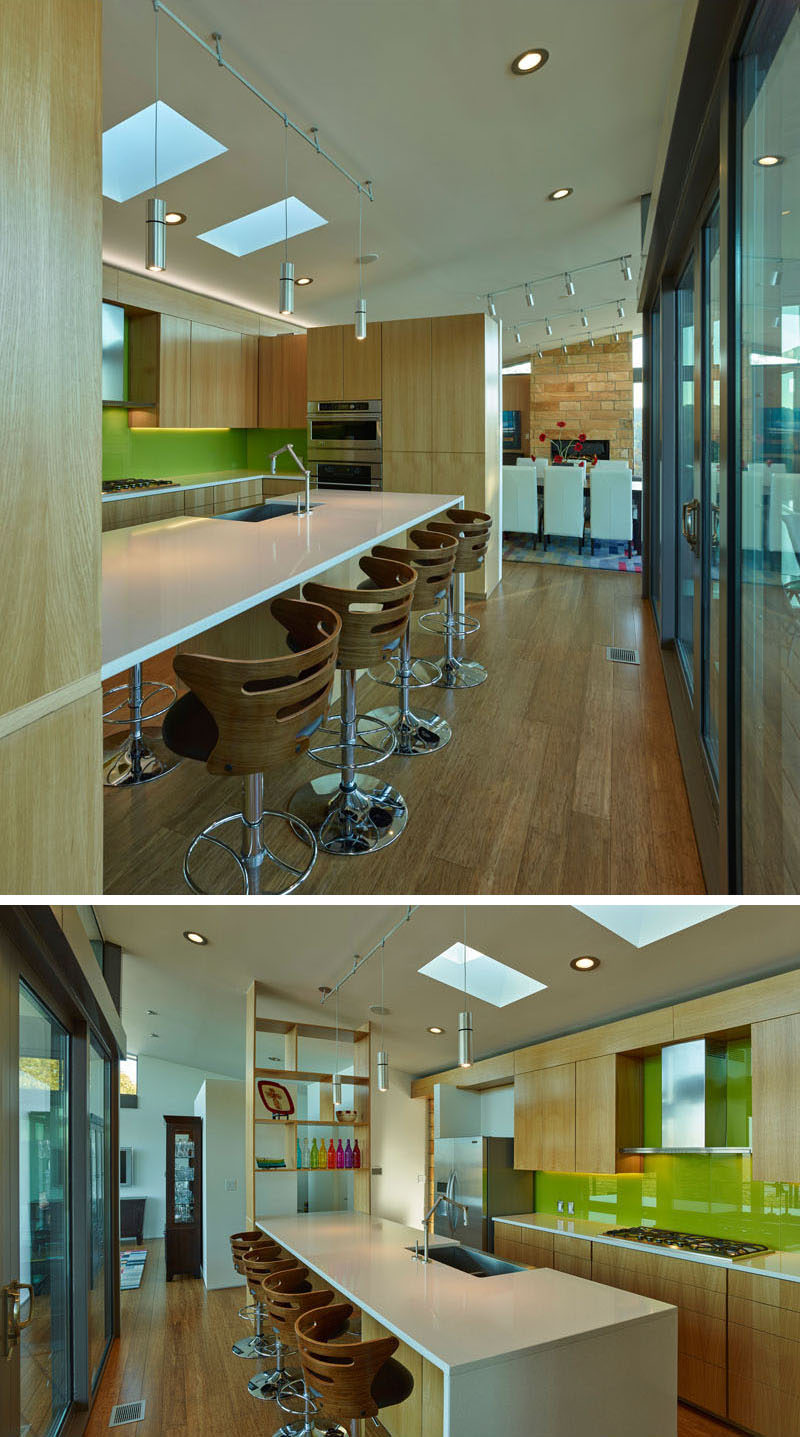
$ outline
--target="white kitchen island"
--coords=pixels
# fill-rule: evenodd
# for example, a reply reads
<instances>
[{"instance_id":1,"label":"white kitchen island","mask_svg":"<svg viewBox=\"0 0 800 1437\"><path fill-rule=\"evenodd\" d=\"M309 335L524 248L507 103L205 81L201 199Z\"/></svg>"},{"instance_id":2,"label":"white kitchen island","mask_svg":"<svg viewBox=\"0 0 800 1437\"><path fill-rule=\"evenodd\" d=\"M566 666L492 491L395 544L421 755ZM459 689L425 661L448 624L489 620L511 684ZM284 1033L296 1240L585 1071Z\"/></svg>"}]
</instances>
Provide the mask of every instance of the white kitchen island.
<instances>
[{"instance_id":1,"label":"white kitchen island","mask_svg":"<svg viewBox=\"0 0 800 1437\"><path fill-rule=\"evenodd\" d=\"M102 680L106 679L229 620L420 524L464 500L462 495L313 490L311 515L291 513L257 523L188 515L106 532L102 539ZM296 493L282 497L295 502Z\"/></svg>"},{"instance_id":2,"label":"white kitchen island","mask_svg":"<svg viewBox=\"0 0 800 1437\"><path fill-rule=\"evenodd\" d=\"M432 1261L425 1266L409 1253L421 1231L358 1213L280 1215L257 1220L257 1226L361 1310L365 1337L385 1328L403 1343L396 1355L415 1373L415 1391L404 1406L414 1410L387 1409L380 1417L389 1432L408 1437L535 1437L675 1437L677 1422L677 1313L674 1307L546 1268L479 1278Z\"/></svg>"}]
</instances>

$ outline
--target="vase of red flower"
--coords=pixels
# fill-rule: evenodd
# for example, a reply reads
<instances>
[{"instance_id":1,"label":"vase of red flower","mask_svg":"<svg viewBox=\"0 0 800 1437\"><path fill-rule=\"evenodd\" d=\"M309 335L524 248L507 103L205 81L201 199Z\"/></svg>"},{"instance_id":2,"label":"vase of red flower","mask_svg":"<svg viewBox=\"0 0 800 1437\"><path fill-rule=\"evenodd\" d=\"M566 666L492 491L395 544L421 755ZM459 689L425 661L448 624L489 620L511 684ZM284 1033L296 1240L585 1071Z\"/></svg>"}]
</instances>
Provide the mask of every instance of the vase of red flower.
<instances>
[{"instance_id":1,"label":"vase of red flower","mask_svg":"<svg viewBox=\"0 0 800 1437\"><path fill-rule=\"evenodd\" d=\"M583 451L586 438L586 432L580 432L577 439L568 439L559 434L550 437L553 449L551 462L555 465L567 464L572 460L580 460L583 456ZM547 432L540 432L539 437L540 444L548 440ZM566 421L558 420L556 426L558 430L563 430L566 426ZM593 456L589 462L592 468L597 462L597 456Z\"/></svg>"}]
</instances>

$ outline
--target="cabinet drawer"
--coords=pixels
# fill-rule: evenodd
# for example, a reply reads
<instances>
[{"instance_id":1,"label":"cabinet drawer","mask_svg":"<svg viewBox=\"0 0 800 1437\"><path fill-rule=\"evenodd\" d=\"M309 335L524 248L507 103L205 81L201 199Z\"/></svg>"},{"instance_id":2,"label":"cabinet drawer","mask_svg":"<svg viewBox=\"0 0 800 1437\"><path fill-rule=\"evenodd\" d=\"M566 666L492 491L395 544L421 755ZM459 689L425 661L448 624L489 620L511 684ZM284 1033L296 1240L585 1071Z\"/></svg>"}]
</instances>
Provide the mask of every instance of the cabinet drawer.
<instances>
[{"instance_id":1,"label":"cabinet drawer","mask_svg":"<svg viewBox=\"0 0 800 1437\"><path fill-rule=\"evenodd\" d=\"M213 504L216 512L227 512L261 502L263 490L263 480L260 478L215 485L213 489Z\"/></svg>"},{"instance_id":2,"label":"cabinet drawer","mask_svg":"<svg viewBox=\"0 0 800 1437\"><path fill-rule=\"evenodd\" d=\"M749 1328L758 1329L773 1336L781 1337L800 1343L800 1312L773 1306L739 1297L729 1296L728 1303L728 1319L730 1323Z\"/></svg>"},{"instance_id":3,"label":"cabinet drawer","mask_svg":"<svg viewBox=\"0 0 800 1437\"><path fill-rule=\"evenodd\" d=\"M533 1261L534 1256L531 1251L512 1239L507 1239L498 1235L495 1239L494 1254L503 1260L530 1267L541 1266L552 1266L552 1257L545 1261Z\"/></svg>"},{"instance_id":4,"label":"cabinet drawer","mask_svg":"<svg viewBox=\"0 0 800 1437\"><path fill-rule=\"evenodd\" d=\"M634 1292L639 1292L666 1303L724 1321L726 1316L726 1301L724 1292L710 1291L673 1280L669 1277L650 1277L630 1269L616 1269L607 1265L599 1254L608 1249L600 1249L596 1243L593 1248L593 1276L595 1280Z\"/></svg>"},{"instance_id":5,"label":"cabinet drawer","mask_svg":"<svg viewBox=\"0 0 800 1437\"><path fill-rule=\"evenodd\" d=\"M553 1251L558 1254L580 1257L583 1260L591 1261L592 1245L589 1240L562 1234L553 1234Z\"/></svg>"},{"instance_id":6,"label":"cabinet drawer","mask_svg":"<svg viewBox=\"0 0 800 1437\"><path fill-rule=\"evenodd\" d=\"M726 1294L726 1269L680 1258L673 1258L650 1252L640 1252L612 1246L602 1246L602 1261L610 1268L618 1270L627 1269L647 1277L662 1278L687 1286Z\"/></svg>"},{"instance_id":7,"label":"cabinet drawer","mask_svg":"<svg viewBox=\"0 0 800 1437\"><path fill-rule=\"evenodd\" d=\"M211 516L214 511L214 491L216 486L207 485L202 487L185 491L184 498L184 506L186 515L194 515Z\"/></svg>"},{"instance_id":8,"label":"cabinet drawer","mask_svg":"<svg viewBox=\"0 0 800 1437\"><path fill-rule=\"evenodd\" d=\"M728 1329L729 1366L731 1373L735 1373L749 1381L757 1381L769 1387L791 1393L800 1398L800 1343L753 1328L743 1327L731 1322Z\"/></svg>"},{"instance_id":9,"label":"cabinet drawer","mask_svg":"<svg viewBox=\"0 0 800 1437\"><path fill-rule=\"evenodd\" d=\"M732 1371L729 1375L728 1410L729 1420L760 1434L764 1437L796 1437L800 1429L800 1397L768 1387L761 1383L745 1379Z\"/></svg>"},{"instance_id":10,"label":"cabinet drawer","mask_svg":"<svg viewBox=\"0 0 800 1437\"><path fill-rule=\"evenodd\" d=\"M680 1399L710 1412L724 1417L727 1412L726 1373L724 1367L715 1366L678 1351L678 1395Z\"/></svg>"},{"instance_id":11,"label":"cabinet drawer","mask_svg":"<svg viewBox=\"0 0 800 1437\"><path fill-rule=\"evenodd\" d=\"M729 1274L728 1292L731 1296L746 1298L756 1302L800 1313L800 1283L768 1277L742 1270L732 1269Z\"/></svg>"},{"instance_id":12,"label":"cabinet drawer","mask_svg":"<svg viewBox=\"0 0 800 1437\"><path fill-rule=\"evenodd\" d=\"M555 1252L553 1262L555 1270L589 1280L592 1280L592 1266L590 1257L582 1257L576 1252Z\"/></svg>"}]
</instances>

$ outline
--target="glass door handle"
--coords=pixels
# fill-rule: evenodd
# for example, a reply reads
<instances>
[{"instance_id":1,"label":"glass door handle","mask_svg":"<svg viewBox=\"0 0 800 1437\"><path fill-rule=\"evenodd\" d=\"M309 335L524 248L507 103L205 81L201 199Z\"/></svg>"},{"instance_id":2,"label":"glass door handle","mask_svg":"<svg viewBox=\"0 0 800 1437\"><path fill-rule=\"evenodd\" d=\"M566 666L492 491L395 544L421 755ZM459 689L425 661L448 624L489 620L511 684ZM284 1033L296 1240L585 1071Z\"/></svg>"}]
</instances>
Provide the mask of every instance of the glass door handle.
<instances>
[{"instance_id":1,"label":"glass door handle","mask_svg":"<svg viewBox=\"0 0 800 1437\"><path fill-rule=\"evenodd\" d=\"M697 524L700 507L698 499L693 499L682 504L682 532L683 536L692 549L696 550L698 542Z\"/></svg>"},{"instance_id":2,"label":"glass door handle","mask_svg":"<svg viewBox=\"0 0 800 1437\"><path fill-rule=\"evenodd\" d=\"M0 1304L2 1320L2 1356L8 1358L17 1342L21 1333L32 1321L34 1305L34 1293L31 1284L14 1281L0 1290ZM20 1299L23 1288L29 1293L30 1307L28 1318L22 1323L19 1319Z\"/></svg>"},{"instance_id":3,"label":"glass door handle","mask_svg":"<svg viewBox=\"0 0 800 1437\"><path fill-rule=\"evenodd\" d=\"M711 543L714 548L718 548L720 540L720 505L712 503L711 508Z\"/></svg>"}]
</instances>

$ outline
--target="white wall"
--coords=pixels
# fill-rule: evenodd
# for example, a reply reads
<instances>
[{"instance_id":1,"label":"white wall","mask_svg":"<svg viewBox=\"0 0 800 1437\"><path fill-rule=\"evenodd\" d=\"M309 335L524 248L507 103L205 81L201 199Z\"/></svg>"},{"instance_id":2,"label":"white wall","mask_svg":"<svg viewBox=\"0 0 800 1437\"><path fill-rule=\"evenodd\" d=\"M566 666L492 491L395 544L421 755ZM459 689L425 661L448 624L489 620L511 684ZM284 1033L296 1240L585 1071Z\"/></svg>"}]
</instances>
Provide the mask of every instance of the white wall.
<instances>
[{"instance_id":1,"label":"white wall","mask_svg":"<svg viewBox=\"0 0 800 1437\"><path fill-rule=\"evenodd\" d=\"M203 1163L204 1185L203 1222L203 1276L207 1288L224 1288L244 1285L244 1280L232 1267L229 1242L230 1233L245 1229L245 1084L236 1080L211 1078L204 1082L194 1102L194 1114L203 1119Z\"/></svg>"},{"instance_id":2,"label":"white wall","mask_svg":"<svg viewBox=\"0 0 800 1437\"><path fill-rule=\"evenodd\" d=\"M411 1075L392 1070L390 1065L390 1084L387 1093L380 1093L374 1088L371 1096L372 1168L382 1168L381 1176L372 1176L372 1215L416 1227L420 1226L425 1204L426 1138L426 1102L410 1098Z\"/></svg>"},{"instance_id":3,"label":"white wall","mask_svg":"<svg viewBox=\"0 0 800 1437\"><path fill-rule=\"evenodd\" d=\"M206 1078L219 1076L197 1068L180 1065L160 1059L142 1056L138 1064L138 1108L120 1108L120 1146L133 1148L133 1185L119 1189L121 1197L147 1197L143 1238L162 1238L166 1214L165 1191L165 1114L185 1116L193 1114L195 1099Z\"/></svg>"},{"instance_id":4,"label":"white wall","mask_svg":"<svg viewBox=\"0 0 800 1437\"><path fill-rule=\"evenodd\" d=\"M481 1105L481 1118L480 1135L488 1137L514 1137L514 1087L511 1085L485 1090L480 1093Z\"/></svg>"}]
</instances>

